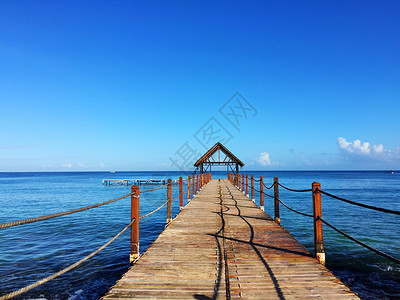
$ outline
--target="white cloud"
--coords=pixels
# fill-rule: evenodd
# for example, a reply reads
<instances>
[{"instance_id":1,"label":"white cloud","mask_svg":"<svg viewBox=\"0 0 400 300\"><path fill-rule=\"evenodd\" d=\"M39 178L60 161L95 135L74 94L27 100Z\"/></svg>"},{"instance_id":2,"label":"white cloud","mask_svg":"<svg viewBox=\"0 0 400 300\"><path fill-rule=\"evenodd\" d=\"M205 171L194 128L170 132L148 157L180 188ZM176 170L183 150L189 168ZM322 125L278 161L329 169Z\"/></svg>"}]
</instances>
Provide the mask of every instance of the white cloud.
<instances>
[{"instance_id":1,"label":"white cloud","mask_svg":"<svg viewBox=\"0 0 400 300\"><path fill-rule=\"evenodd\" d=\"M78 163L78 167L80 168L84 168L86 166L82 163Z\"/></svg>"},{"instance_id":2,"label":"white cloud","mask_svg":"<svg viewBox=\"0 0 400 300\"><path fill-rule=\"evenodd\" d=\"M269 156L269 153L265 152L262 152L258 158L256 160L263 166L271 166L272 164L271 160Z\"/></svg>"},{"instance_id":3,"label":"white cloud","mask_svg":"<svg viewBox=\"0 0 400 300\"><path fill-rule=\"evenodd\" d=\"M400 153L396 150L393 152L389 150L386 150L382 144L376 145L372 145L368 142L363 142L357 138L354 142L349 142L344 138L340 136L337 140L338 147L343 152L341 153L349 156L363 158L372 158L380 160L392 160L400 157Z\"/></svg>"},{"instance_id":4,"label":"white cloud","mask_svg":"<svg viewBox=\"0 0 400 300\"><path fill-rule=\"evenodd\" d=\"M64 168L72 168L72 164L70 163L63 163L62 166Z\"/></svg>"}]
</instances>

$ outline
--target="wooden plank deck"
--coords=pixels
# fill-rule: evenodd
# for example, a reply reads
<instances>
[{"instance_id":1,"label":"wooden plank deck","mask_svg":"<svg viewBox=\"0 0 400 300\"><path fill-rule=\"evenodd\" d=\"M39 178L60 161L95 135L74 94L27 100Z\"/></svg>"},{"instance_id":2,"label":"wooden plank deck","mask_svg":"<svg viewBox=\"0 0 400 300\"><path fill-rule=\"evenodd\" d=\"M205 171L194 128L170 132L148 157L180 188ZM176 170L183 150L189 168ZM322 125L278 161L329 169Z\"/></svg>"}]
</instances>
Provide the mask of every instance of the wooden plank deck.
<instances>
[{"instance_id":1,"label":"wooden plank deck","mask_svg":"<svg viewBox=\"0 0 400 300\"><path fill-rule=\"evenodd\" d=\"M227 180L214 179L209 182L180 213L141 257L106 294L102 299L123 299L140 298L163 299L339 299L359 299L351 290L321 264L285 230L278 225L266 214L257 207L254 203Z\"/></svg>"}]
</instances>

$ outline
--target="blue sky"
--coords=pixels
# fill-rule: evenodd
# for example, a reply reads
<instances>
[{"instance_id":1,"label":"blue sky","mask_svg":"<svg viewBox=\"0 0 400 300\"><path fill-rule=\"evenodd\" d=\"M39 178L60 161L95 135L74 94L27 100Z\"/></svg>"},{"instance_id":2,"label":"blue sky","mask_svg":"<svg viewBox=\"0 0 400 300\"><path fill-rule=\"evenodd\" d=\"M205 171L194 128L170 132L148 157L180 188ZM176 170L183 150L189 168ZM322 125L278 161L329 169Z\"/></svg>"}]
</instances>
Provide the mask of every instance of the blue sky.
<instances>
[{"instance_id":1,"label":"blue sky","mask_svg":"<svg viewBox=\"0 0 400 300\"><path fill-rule=\"evenodd\" d=\"M0 6L0 171L159 170L177 170L191 164L209 146L220 140L246 164L245 169L287 170L376 169L400 169L400 40L399 1L230 1L64 1L1 1ZM229 107L236 113L229 116Z\"/></svg>"}]
</instances>

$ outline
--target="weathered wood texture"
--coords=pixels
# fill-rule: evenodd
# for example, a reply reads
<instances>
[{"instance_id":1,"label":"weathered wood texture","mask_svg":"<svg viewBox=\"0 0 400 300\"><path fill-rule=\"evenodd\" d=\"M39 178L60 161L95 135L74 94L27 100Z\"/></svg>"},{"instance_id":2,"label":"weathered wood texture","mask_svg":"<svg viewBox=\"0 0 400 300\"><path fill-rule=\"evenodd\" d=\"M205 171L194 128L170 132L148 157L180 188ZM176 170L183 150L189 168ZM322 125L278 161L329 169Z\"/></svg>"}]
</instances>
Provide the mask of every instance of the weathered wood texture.
<instances>
[{"instance_id":1,"label":"weathered wood texture","mask_svg":"<svg viewBox=\"0 0 400 300\"><path fill-rule=\"evenodd\" d=\"M214 179L208 183L198 195L189 203L140 258L102 299L150 298L155 299L309 299L358 299L358 297L337 278L314 258L286 231L277 224L227 180Z\"/></svg>"}]
</instances>

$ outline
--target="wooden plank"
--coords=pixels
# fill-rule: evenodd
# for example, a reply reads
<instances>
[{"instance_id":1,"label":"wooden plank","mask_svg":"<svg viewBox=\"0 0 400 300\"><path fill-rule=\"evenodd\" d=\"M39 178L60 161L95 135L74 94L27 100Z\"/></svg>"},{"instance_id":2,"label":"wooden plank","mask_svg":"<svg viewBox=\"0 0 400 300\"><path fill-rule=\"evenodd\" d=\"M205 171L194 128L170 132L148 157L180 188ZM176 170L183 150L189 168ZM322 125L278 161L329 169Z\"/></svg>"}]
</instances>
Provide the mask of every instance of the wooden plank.
<instances>
[{"instance_id":1,"label":"wooden plank","mask_svg":"<svg viewBox=\"0 0 400 300\"><path fill-rule=\"evenodd\" d=\"M359 299L356 295L318 261L284 229L278 225L254 203L227 180L214 179L209 182L179 214L141 257L106 294L102 299L130 299L134 298L153 299L293 299Z\"/></svg>"}]
</instances>

